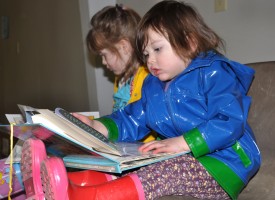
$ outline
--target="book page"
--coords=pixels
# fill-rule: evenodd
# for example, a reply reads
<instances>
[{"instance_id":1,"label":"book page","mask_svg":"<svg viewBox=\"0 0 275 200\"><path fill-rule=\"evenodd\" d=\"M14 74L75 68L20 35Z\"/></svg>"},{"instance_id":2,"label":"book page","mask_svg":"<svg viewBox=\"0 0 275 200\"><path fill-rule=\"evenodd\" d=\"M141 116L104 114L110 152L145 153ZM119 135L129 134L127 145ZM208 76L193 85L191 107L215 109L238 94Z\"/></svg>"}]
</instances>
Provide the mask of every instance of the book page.
<instances>
[{"instance_id":1,"label":"book page","mask_svg":"<svg viewBox=\"0 0 275 200\"><path fill-rule=\"evenodd\" d=\"M174 155L178 155L187 153L189 152L172 153L162 153L154 154L150 152L146 152L148 153L142 154L141 153L134 155L128 155L120 156L112 155L104 153L100 154L103 156L106 158L107 158L121 164L133 161L142 160L159 157L162 157Z\"/></svg>"},{"instance_id":2,"label":"book page","mask_svg":"<svg viewBox=\"0 0 275 200\"><path fill-rule=\"evenodd\" d=\"M89 134L83 130L77 127L71 123L61 118L51 111L46 109L37 109L37 113L38 112L42 114L37 114L33 116L32 117L34 123L40 123L44 125L48 128L54 131L56 131L79 142L79 143L89 147L100 151L101 152L106 152L117 155L121 155L119 151L107 144L101 141L95 137Z\"/></svg>"},{"instance_id":3,"label":"book page","mask_svg":"<svg viewBox=\"0 0 275 200\"><path fill-rule=\"evenodd\" d=\"M126 170L127 170L143 166L158 162L164 160L185 154L189 152L181 152L179 153L172 153L150 154L145 154L138 156L130 156L120 157L112 155L108 155L104 154L103 157L94 156L90 155L69 155L64 157L63 160L65 164L65 166L70 167L81 169L88 169L106 172L109 172L120 173Z\"/></svg>"},{"instance_id":4,"label":"book page","mask_svg":"<svg viewBox=\"0 0 275 200\"><path fill-rule=\"evenodd\" d=\"M32 123L31 116L29 113L30 112L35 111L35 108L28 106L27 105L17 104L22 115L24 122L28 123Z\"/></svg>"},{"instance_id":5,"label":"book page","mask_svg":"<svg viewBox=\"0 0 275 200\"><path fill-rule=\"evenodd\" d=\"M65 110L61 108L57 108L56 107L55 112L56 115L64 120L75 127L75 128L83 130L85 132L90 135L95 137L95 140L98 140L109 146L109 145L115 148L115 146L111 144L111 143L106 136L105 136L101 133L90 126L83 122L79 119L73 116L72 114Z\"/></svg>"},{"instance_id":6,"label":"book page","mask_svg":"<svg viewBox=\"0 0 275 200\"><path fill-rule=\"evenodd\" d=\"M83 147L80 143L69 138L65 138L64 136L60 136L60 134L53 131L47 128L40 124L21 124L17 125L13 126L14 133L14 137L15 137L23 141L24 141L30 138L35 138L39 139L43 141L47 149L47 152L54 155L61 157L63 157L67 155L76 154L85 154L89 155L94 154L98 154L90 147L86 147L88 146ZM4 133L5 134L10 134L11 129L10 125L0 125L0 132ZM17 155L22 152L15 150L19 153L15 155Z\"/></svg>"},{"instance_id":7,"label":"book page","mask_svg":"<svg viewBox=\"0 0 275 200\"><path fill-rule=\"evenodd\" d=\"M5 115L7 119L10 124L13 123L17 124L21 124L25 123L24 120L23 116L20 114L5 114Z\"/></svg>"}]
</instances>

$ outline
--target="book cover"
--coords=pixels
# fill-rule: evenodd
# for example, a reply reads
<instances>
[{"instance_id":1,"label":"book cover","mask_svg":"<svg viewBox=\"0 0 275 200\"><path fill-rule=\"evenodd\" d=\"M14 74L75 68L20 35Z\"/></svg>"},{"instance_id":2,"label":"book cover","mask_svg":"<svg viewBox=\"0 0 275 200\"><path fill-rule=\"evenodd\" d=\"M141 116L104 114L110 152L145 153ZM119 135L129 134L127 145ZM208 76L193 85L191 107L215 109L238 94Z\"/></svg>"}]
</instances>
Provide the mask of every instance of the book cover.
<instances>
[{"instance_id":1,"label":"book cover","mask_svg":"<svg viewBox=\"0 0 275 200\"><path fill-rule=\"evenodd\" d=\"M90 127L76 119L69 113L63 109L57 108L54 112L47 109L36 109L30 113L32 122L27 124L14 125L13 128L14 136L22 140L25 140L31 137L34 137L43 140L47 149L47 152L57 156L62 157L66 166L70 167L86 169L92 169L100 171L121 173L123 171L157 162L187 153L187 152L174 153L167 153L153 154L149 152L145 154L141 154L137 149L144 143L138 142L129 143L125 142L112 143L103 135L91 127ZM8 133L12 130L10 125L0 125L0 130L4 131Z\"/></svg>"},{"instance_id":2,"label":"book cover","mask_svg":"<svg viewBox=\"0 0 275 200\"><path fill-rule=\"evenodd\" d=\"M70 155L63 157L63 160L67 168L68 167L80 169L86 169L100 171L104 172L121 173L124 171L130 170L131 169L140 167L158 162L165 160L188 153L189 152L181 152L176 154L172 153L154 154L149 154L140 156L136 156L116 157L115 159L113 155L104 155L100 157L95 155ZM110 158L110 156L112 157L114 158Z\"/></svg>"},{"instance_id":3,"label":"book cover","mask_svg":"<svg viewBox=\"0 0 275 200\"><path fill-rule=\"evenodd\" d=\"M37 138L43 140L47 149L47 152L54 155L62 157L72 154L89 154L96 153L91 149L83 148L82 145L77 143L77 141L74 141L69 138L62 136L57 133L52 131L40 124L20 124L16 125L13 125L13 136L23 141L27 140L29 138ZM10 134L11 132L11 125L0 125L0 130L1 134Z\"/></svg>"}]
</instances>

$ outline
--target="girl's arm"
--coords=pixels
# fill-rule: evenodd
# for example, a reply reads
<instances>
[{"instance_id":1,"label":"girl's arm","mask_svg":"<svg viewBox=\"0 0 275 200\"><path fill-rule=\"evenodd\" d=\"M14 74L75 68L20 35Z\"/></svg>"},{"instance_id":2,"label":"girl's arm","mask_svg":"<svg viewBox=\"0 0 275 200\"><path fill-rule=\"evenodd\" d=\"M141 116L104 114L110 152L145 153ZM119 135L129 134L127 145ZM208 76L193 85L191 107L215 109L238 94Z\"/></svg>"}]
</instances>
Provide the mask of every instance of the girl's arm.
<instances>
[{"instance_id":1,"label":"girl's arm","mask_svg":"<svg viewBox=\"0 0 275 200\"><path fill-rule=\"evenodd\" d=\"M90 126L98 131L108 138L108 131L106 127L100 122L96 120L92 120L88 118L88 117L81 114L76 113L72 113L73 117L74 116L86 124Z\"/></svg>"}]
</instances>

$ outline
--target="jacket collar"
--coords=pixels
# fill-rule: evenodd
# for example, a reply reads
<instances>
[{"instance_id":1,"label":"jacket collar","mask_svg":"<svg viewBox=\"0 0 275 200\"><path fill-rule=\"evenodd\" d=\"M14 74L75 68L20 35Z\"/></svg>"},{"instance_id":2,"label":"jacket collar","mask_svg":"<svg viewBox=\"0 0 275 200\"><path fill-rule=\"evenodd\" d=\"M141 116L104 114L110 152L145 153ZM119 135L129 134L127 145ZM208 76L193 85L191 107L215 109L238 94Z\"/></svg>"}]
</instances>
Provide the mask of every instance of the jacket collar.
<instances>
[{"instance_id":1,"label":"jacket collar","mask_svg":"<svg viewBox=\"0 0 275 200\"><path fill-rule=\"evenodd\" d=\"M223 55L219 54L214 51L207 51L209 52L201 53L197 56L197 57L193 59L186 69L185 71L188 72L193 70L197 68L203 67L207 67L211 65L213 62L218 60L228 62L229 60L225 57Z\"/></svg>"}]
</instances>

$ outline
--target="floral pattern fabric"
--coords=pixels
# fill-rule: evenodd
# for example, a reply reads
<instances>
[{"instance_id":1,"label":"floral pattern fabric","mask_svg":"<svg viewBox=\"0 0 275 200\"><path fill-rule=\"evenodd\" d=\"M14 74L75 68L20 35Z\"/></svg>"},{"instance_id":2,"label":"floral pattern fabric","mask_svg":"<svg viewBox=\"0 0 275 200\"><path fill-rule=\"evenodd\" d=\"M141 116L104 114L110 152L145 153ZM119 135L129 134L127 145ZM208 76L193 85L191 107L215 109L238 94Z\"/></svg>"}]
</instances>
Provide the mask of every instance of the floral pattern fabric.
<instances>
[{"instance_id":1,"label":"floral pattern fabric","mask_svg":"<svg viewBox=\"0 0 275 200\"><path fill-rule=\"evenodd\" d=\"M226 192L222 188L215 180L197 160L191 155L188 154L160 162L141 168L133 173L137 174L142 184L146 198L148 200L152 199L156 199L162 196L171 195L178 195L191 196L196 198L205 199L230 199Z\"/></svg>"}]
</instances>

